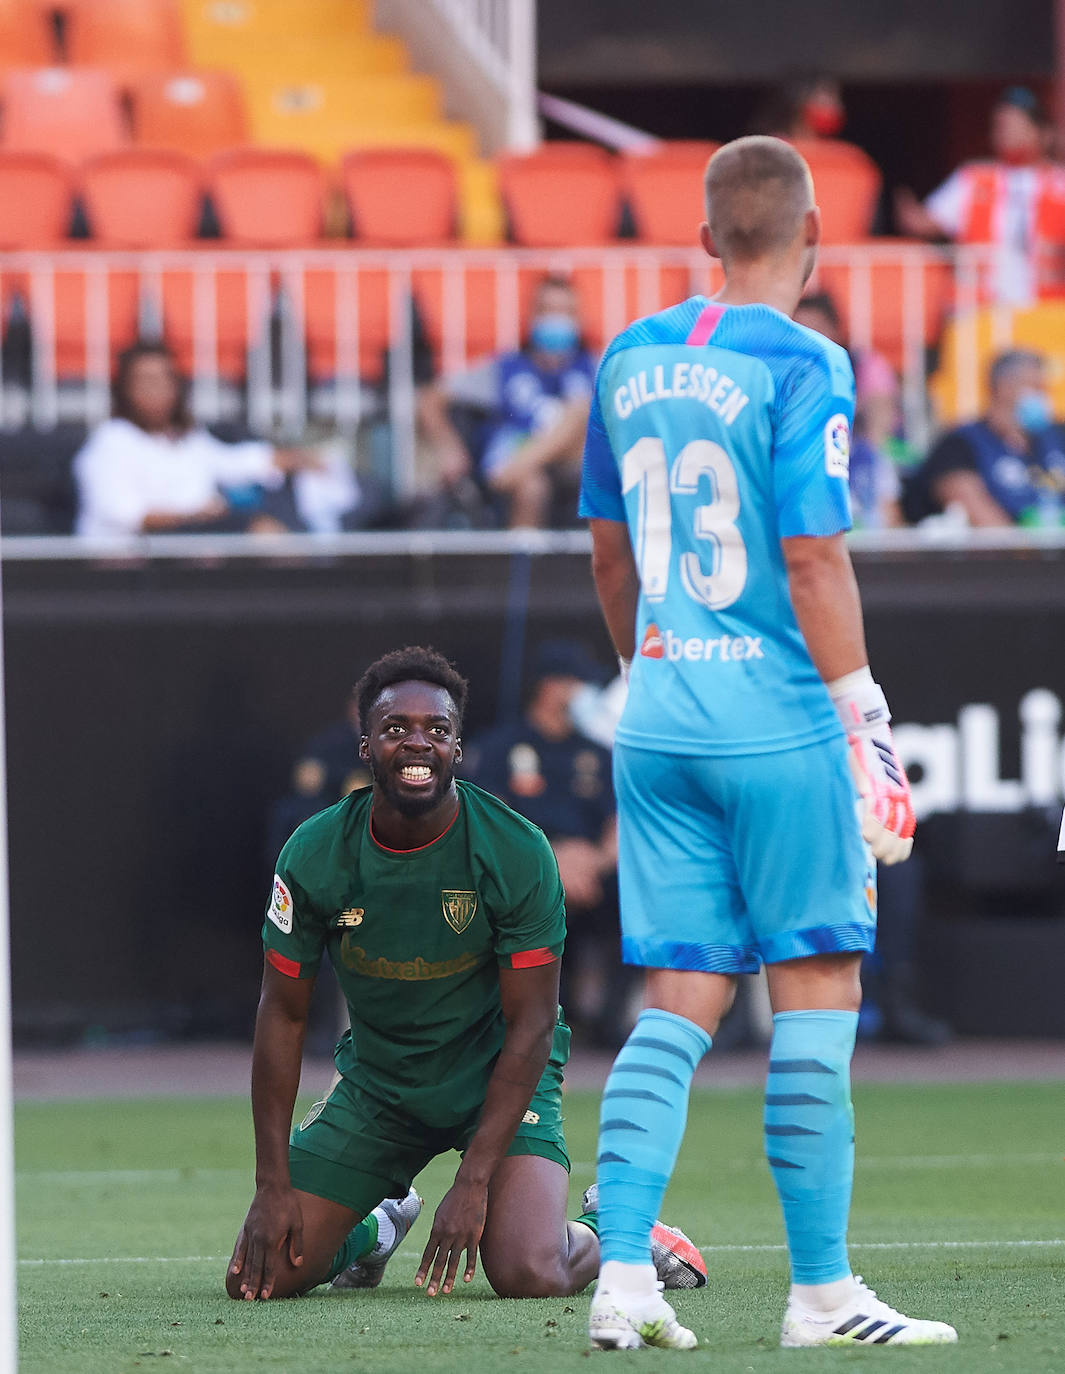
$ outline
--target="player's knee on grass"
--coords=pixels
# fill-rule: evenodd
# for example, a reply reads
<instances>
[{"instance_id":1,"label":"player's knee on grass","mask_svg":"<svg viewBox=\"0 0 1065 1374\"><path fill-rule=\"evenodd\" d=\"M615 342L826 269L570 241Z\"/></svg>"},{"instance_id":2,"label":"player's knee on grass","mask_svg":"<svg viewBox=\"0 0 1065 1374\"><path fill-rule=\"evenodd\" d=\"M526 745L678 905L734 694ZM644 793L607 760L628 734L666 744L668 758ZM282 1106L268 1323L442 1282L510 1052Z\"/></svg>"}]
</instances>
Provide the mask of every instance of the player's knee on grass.
<instances>
[{"instance_id":1,"label":"player's knee on grass","mask_svg":"<svg viewBox=\"0 0 1065 1374\"><path fill-rule=\"evenodd\" d=\"M512 1298L540 1298L566 1296L575 1291L565 1258L560 1251L541 1253L515 1248L514 1252L505 1256L482 1257L485 1275L497 1296Z\"/></svg>"}]
</instances>

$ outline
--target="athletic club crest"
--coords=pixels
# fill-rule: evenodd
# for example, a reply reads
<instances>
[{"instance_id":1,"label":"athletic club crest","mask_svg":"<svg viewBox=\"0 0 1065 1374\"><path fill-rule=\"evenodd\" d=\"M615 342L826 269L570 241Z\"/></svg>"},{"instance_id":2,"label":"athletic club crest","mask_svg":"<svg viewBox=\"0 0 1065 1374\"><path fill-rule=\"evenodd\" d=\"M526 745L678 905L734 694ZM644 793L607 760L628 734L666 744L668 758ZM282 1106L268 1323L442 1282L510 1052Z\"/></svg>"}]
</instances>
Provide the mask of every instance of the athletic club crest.
<instances>
[{"instance_id":1,"label":"athletic club crest","mask_svg":"<svg viewBox=\"0 0 1065 1374\"><path fill-rule=\"evenodd\" d=\"M470 924L476 912L477 906L477 895L475 891L442 890L441 895L443 914L448 923L457 934L461 934Z\"/></svg>"}]
</instances>

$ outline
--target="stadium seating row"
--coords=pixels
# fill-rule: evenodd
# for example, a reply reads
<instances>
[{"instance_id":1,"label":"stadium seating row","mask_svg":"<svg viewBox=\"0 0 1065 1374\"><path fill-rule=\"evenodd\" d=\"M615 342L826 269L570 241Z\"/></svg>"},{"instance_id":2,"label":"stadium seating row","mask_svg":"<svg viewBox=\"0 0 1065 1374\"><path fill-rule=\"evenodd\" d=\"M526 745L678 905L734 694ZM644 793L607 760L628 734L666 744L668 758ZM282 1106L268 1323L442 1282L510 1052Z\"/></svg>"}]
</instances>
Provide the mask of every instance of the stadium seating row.
<instances>
[{"instance_id":1,"label":"stadium seating row","mask_svg":"<svg viewBox=\"0 0 1065 1374\"><path fill-rule=\"evenodd\" d=\"M203 195L209 193L222 236L232 247L277 248L314 245L323 236L330 184L316 160L295 150L267 150L250 147L220 153L203 164L170 150L126 149L98 154L74 170L50 154L35 152L0 152L0 250L57 248L68 238L75 194L81 200L93 246L105 248L156 249L190 246L201 224ZM371 150L349 153L340 166L340 185L361 244L392 247L437 245L454 240L457 196L455 169L448 158L431 150Z\"/></svg>"},{"instance_id":2,"label":"stadium seating row","mask_svg":"<svg viewBox=\"0 0 1065 1374\"><path fill-rule=\"evenodd\" d=\"M375 32L370 0L187 0L0 0L0 99L3 103L1 146L54 153L73 162L129 143L170 148L201 158L246 143L303 150L330 164L351 148L391 146L435 148L457 161L462 237L471 242L495 242L502 232L495 170L479 156L473 128L443 115L443 91L437 80L412 71L407 47L398 36Z\"/></svg>"},{"instance_id":3,"label":"stadium seating row","mask_svg":"<svg viewBox=\"0 0 1065 1374\"><path fill-rule=\"evenodd\" d=\"M74 65L104 65L114 72L135 72L180 68L187 60L183 16L178 0L0 0L0 66L47 66L65 60ZM54 21L57 16L63 21L60 28Z\"/></svg>"},{"instance_id":4,"label":"stadium seating row","mask_svg":"<svg viewBox=\"0 0 1065 1374\"><path fill-rule=\"evenodd\" d=\"M64 237L70 215L46 213L79 185L85 197L94 239L107 246L163 247L195 237L200 195L205 187L213 194L225 238L244 246L280 246L309 243L323 236L327 178L316 160L298 150L236 149L214 155L203 171L190 158L174 150L130 149L99 147L73 178L50 149L44 120L5 124L26 136L10 140L0 155L0 248L51 246ZM593 145L561 142L529 155L504 155L497 166L513 241L527 247L554 247L608 243L617 237L623 201L629 206L637 241L691 247L702 216L700 175L714 144L665 144L653 153L615 158ZM358 236L365 243L386 246L434 245L456 239L458 214L458 172L450 158L429 149L363 150L344 156L340 176ZM880 179L868 178L864 197L834 182L835 166L827 156L813 168L822 202L826 243L858 241L866 236ZM34 207L20 203L29 178L42 201ZM106 136L106 121L85 119L82 126Z\"/></svg>"}]
</instances>

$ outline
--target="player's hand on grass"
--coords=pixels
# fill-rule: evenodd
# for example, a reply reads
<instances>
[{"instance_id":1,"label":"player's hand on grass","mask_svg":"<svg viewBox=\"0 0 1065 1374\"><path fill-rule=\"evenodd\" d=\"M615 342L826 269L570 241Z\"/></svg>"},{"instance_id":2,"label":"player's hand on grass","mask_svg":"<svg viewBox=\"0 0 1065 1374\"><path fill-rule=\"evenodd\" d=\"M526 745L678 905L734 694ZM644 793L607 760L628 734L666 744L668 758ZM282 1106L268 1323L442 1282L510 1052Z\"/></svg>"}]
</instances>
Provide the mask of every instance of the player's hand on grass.
<instances>
[{"instance_id":1,"label":"player's hand on grass","mask_svg":"<svg viewBox=\"0 0 1065 1374\"><path fill-rule=\"evenodd\" d=\"M267 1299L272 1295L278 1263L283 1249L287 1244L289 1264L296 1269L302 1265L302 1212L294 1190L290 1187L266 1187L258 1189L237 1239L230 1265L231 1274L241 1275L240 1292L246 1300Z\"/></svg>"},{"instance_id":2,"label":"player's hand on grass","mask_svg":"<svg viewBox=\"0 0 1065 1374\"><path fill-rule=\"evenodd\" d=\"M471 1282L476 1269L477 1252L485 1223L488 1191L487 1185L457 1180L442 1200L436 1211L430 1236L415 1278L416 1286L422 1286L428 1277L427 1293L433 1297L439 1292L449 1294L453 1289L462 1254L466 1253L466 1265L463 1274L463 1282Z\"/></svg>"}]
</instances>

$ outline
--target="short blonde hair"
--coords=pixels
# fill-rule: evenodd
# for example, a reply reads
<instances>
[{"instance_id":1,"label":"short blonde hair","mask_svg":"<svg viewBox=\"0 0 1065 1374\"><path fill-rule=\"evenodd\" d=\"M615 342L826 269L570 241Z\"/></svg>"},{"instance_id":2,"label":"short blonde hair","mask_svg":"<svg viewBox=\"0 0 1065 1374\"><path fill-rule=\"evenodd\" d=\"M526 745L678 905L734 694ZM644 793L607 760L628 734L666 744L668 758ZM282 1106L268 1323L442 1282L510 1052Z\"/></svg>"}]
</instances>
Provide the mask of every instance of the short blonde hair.
<instances>
[{"instance_id":1,"label":"short blonde hair","mask_svg":"<svg viewBox=\"0 0 1065 1374\"><path fill-rule=\"evenodd\" d=\"M707 220L721 261L750 261L782 250L793 242L801 228L804 215L815 206L811 171L800 154L786 141L770 136L747 136L723 145L709 160L704 181Z\"/></svg>"}]
</instances>

